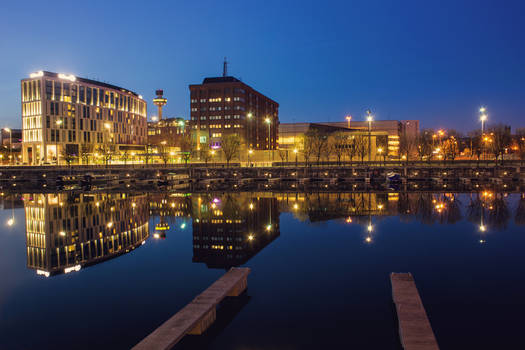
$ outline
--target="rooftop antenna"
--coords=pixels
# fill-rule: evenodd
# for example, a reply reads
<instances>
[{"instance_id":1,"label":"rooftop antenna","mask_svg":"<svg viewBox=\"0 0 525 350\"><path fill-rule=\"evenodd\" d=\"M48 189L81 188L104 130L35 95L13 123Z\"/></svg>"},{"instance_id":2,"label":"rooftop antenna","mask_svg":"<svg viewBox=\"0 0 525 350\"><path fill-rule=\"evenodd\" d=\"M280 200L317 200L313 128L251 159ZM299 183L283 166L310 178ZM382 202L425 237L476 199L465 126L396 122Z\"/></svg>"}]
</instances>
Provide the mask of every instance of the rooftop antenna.
<instances>
[{"instance_id":1,"label":"rooftop antenna","mask_svg":"<svg viewBox=\"0 0 525 350\"><path fill-rule=\"evenodd\" d=\"M226 77L227 75L227 66L228 64L226 56L224 59L223 68L223 77Z\"/></svg>"}]
</instances>

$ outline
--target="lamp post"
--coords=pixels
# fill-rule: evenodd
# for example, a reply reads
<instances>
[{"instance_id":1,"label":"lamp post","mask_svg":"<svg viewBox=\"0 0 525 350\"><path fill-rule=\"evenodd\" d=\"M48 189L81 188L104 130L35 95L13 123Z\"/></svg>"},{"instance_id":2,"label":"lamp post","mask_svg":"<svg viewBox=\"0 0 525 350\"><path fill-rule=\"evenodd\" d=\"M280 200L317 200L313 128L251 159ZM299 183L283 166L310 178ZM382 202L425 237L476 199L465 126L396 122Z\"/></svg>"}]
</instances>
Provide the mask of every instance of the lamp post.
<instances>
[{"instance_id":1,"label":"lamp post","mask_svg":"<svg viewBox=\"0 0 525 350\"><path fill-rule=\"evenodd\" d=\"M57 163L57 167L59 164L59 160L58 143L58 137L60 133L60 130L57 129L55 133L55 148ZM59 129L63 122L62 120L57 120L56 123L57 127Z\"/></svg>"},{"instance_id":2,"label":"lamp post","mask_svg":"<svg viewBox=\"0 0 525 350\"><path fill-rule=\"evenodd\" d=\"M253 115L250 111L247 115L247 120L248 122L246 126L246 146L248 147L252 147L249 142L251 129L251 121L253 117Z\"/></svg>"},{"instance_id":3,"label":"lamp post","mask_svg":"<svg viewBox=\"0 0 525 350\"><path fill-rule=\"evenodd\" d=\"M270 118L267 117L265 120L268 126L268 146L269 162L271 161L270 156L270 147L271 131L270 126L271 128L271 122Z\"/></svg>"},{"instance_id":4,"label":"lamp post","mask_svg":"<svg viewBox=\"0 0 525 350\"><path fill-rule=\"evenodd\" d=\"M6 127L6 128L3 129L8 132L9 132L10 136L9 141L9 147L10 151L9 152L9 157L11 161L12 157L12 131L11 129Z\"/></svg>"},{"instance_id":5,"label":"lamp post","mask_svg":"<svg viewBox=\"0 0 525 350\"><path fill-rule=\"evenodd\" d=\"M373 120L373 116L372 115L371 110L368 109L366 112L367 116L368 126L369 146L368 144L369 156L369 163L371 160L371 124Z\"/></svg>"},{"instance_id":6,"label":"lamp post","mask_svg":"<svg viewBox=\"0 0 525 350\"><path fill-rule=\"evenodd\" d=\"M106 130L108 134L105 141L105 161L106 167L108 163L109 145L109 133L111 126L111 124L107 122L105 124L104 122L104 127Z\"/></svg>"},{"instance_id":7,"label":"lamp post","mask_svg":"<svg viewBox=\"0 0 525 350\"><path fill-rule=\"evenodd\" d=\"M253 152L252 148L251 150L250 148L248 151L248 164L249 168L251 165L250 161L250 157Z\"/></svg>"},{"instance_id":8,"label":"lamp post","mask_svg":"<svg viewBox=\"0 0 525 350\"><path fill-rule=\"evenodd\" d=\"M483 140L484 134L484 126L487 119L486 108L487 107L481 107L479 110L480 114L481 128L481 137ZM483 160L484 158L485 160L485 148L482 143L481 147L482 147Z\"/></svg>"},{"instance_id":9,"label":"lamp post","mask_svg":"<svg viewBox=\"0 0 525 350\"><path fill-rule=\"evenodd\" d=\"M295 163L297 169L298 163L298 151L299 150L295 149L293 151L295 155Z\"/></svg>"},{"instance_id":10,"label":"lamp post","mask_svg":"<svg viewBox=\"0 0 525 350\"><path fill-rule=\"evenodd\" d=\"M345 118L347 121L347 127L350 128L350 124L352 117L351 115L347 115Z\"/></svg>"}]
</instances>

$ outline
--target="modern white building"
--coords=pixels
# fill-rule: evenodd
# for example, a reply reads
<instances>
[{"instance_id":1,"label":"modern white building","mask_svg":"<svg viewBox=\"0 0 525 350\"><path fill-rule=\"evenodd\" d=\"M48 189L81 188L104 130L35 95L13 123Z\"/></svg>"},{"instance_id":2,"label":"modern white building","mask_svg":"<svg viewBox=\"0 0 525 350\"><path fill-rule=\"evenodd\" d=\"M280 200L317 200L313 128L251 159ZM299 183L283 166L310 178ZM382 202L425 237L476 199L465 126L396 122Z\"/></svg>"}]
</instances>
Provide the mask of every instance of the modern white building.
<instances>
[{"instance_id":1,"label":"modern white building","mask_svg":"<svg viewBox=\"0 0 525 350\"><path fill-rule=\"evenodd\" d=\"M42 71L31 74L29 78L21 80L22 122L22 154L23 162L30 165L47 164L64 164L66 158L77 162L95 160L102 152L116 154L127 151L139 151L143 149L147 138L147 105L140 95L130 90L109 84L65 74Z\"/></svg>"}]
</instances>

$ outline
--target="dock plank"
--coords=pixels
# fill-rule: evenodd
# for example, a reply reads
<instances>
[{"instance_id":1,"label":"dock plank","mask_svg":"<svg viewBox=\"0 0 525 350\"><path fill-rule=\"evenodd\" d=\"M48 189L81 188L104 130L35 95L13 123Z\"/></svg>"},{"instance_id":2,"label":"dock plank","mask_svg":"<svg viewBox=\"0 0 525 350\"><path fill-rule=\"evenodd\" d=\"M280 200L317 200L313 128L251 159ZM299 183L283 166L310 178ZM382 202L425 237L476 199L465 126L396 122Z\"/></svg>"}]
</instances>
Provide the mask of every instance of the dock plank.
<instances>
[{"instance_id":1,"label":"dock plank","mask_svg":"<svg viewBox=\"0 0 525 350\"><path fill-rule=\"evenodd\" d=\"M391 273L391 277L393 300L396 307L398 317L400 338L402 345L405 350L439 350L438 345L413 278L410 273Z\"/></svg>"},{"instance_id":2,"label":"dock plank","mask_svg":"<svg viewBox=\"0 0 525 350\"><path fill-rule=\"evenodd\" d=\"M246 288L246 278L250 272L250 268L232 268L183 308L135 346L133 350L160 349L170 349L182 339L185 335L190 333L197 327L199 333L215 320L215 308L226 296L235 295ZM206 327L201 327L200 323L204 323Z\"/></svg>"}]
</instances>

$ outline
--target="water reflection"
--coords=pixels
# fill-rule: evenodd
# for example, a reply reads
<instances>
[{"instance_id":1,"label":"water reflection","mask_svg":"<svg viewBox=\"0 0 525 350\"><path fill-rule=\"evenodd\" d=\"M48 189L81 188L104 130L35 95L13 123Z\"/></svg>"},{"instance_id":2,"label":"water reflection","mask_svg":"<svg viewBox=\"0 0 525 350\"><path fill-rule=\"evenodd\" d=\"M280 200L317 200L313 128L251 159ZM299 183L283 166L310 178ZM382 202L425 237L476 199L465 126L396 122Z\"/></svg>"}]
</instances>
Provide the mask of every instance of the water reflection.
<instances>
[{"instance_id":1,"label":"water reflection","mask_svg":"<svg viewBox=\"0 0 525 350\"><path fill-rule=\"evenodd\" d=\"M61 193L59 194L27 194L23 196L25 212L27 255L27 266L31 269L35 269L37 273L46 276L77 271L83 267L101 262L128 252L143 244L149 235L148 222L147 195L108 194L75 194Z\"/></svg>"},{"instance_id":2,"label":"water reflection","mask_svg":"<svg viewBox=\"0 0 525 350\"><path fill-rule=\"evenodd\" d=\"M209 195L197 195L192 198L193 240L193 262L201 262L212 268L226 268L242 265L273 241L280 235L279 220L279 212L276 198L270 194L236 193L230 193L219 196Z\"/></svg>"},{"instance_id":3,"label":"water reflection","mask_svg":"<svg viewBox=\"0 0 525 350\"><path fill-rule=\"evenodd\" d=\"M26 194L22 195L2 194L1 207L12 212L5 223L10 226L15 225L14 208L24 207L28 267L45 276L70 272L127 253L144 243L148 237L165 238L179 230L192 228L193 262L204 263L207 267L224 269L245 264L280 235L280 213L292 213L296 220L316 223L336 219L346 224L360 225L364 243L373 243L379 233L376 227L383 218L396 216L403 222L417 221L424 224L456 224L464 220L473 224L473 231L480 243L486 243L488 233L507 229L512 216L516 225L525 225L525 194L512 194L485 191L477 193L460 194L456 193L404 192L273 193L263 192L184 194L184 193L113 194L66 193ZM156 223L149 226L150 219Z\"/></svg>"}]
</instances>

